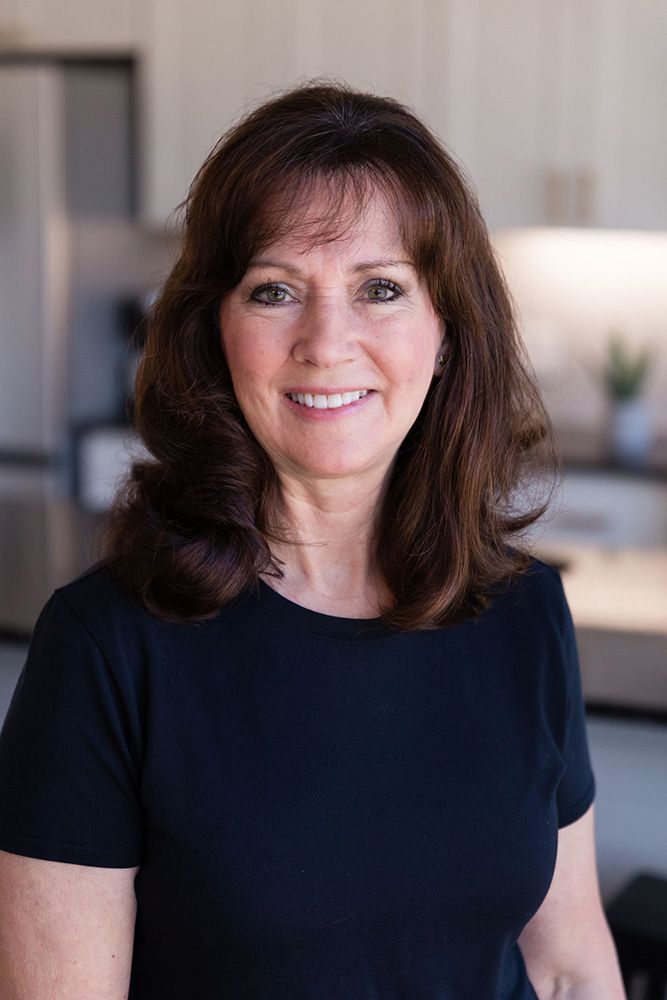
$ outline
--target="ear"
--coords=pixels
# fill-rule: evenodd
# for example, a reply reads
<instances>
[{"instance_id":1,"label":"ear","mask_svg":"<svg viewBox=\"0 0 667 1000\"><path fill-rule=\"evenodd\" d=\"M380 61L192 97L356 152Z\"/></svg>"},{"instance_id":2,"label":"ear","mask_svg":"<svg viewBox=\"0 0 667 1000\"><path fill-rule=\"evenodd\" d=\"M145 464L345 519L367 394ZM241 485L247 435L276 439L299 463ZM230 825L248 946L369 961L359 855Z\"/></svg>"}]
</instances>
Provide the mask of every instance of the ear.
<instances>
[{"instance_id":1,"label":"ear","mask_svg":"<svg viewBox=\"0 0 667 1000\"><path fill-rule=\"evenodd\" d=\"M434 370L434 375L438 376L442 374L446 364L448 351L448 341L445 334L443 332L443 337L441 341L435 361Z\"/></svg>"}]
</instances>

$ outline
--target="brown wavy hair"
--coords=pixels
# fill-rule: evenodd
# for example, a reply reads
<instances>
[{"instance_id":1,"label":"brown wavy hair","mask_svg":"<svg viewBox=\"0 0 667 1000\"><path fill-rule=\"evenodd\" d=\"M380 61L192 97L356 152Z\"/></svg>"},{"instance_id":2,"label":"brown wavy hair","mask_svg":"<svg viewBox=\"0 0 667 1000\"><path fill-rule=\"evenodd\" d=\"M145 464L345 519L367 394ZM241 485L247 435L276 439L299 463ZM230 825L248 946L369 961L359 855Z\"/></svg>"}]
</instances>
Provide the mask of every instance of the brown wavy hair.
<instances>
[{"instance_id":1,"label":"brown wavy hair","mask_svg":"<svg viewBox=\"0 0 667 1000\"><path fill-rule=\"evenodd\" d=\"M248 427L238 405L221 347L218 315L221 298L241 280L253 255L294 227L294 207L314 183L326 181L332 208L318 223L313 244L344 232L351 215L341 215L342 204L360 210L370 192L382 191L397 212L404 244L447 328L448 352L443 375L434 378L418 417L398 451L378 509L372 555L394 600L381 617L398 630L449 626L479 614L490 604L492 592L529 568L530 555L520 536L546 511L562 468L553 430L516 325L513 304L494 255L476 197L460 166L415 114L394 99L356 91L336 80L318 79L273 97L253 110L224 134L198 171L181 206L185 215L180 254L148 314L145 351L135 379L134 426L152 456L136 463L116 496L104 528L104 556L111 572L152 614L166 621L188 622L209 618L264 576L282 576L281 564L270 552L271 539L289 540L277 474ZM539 503L535 484L548 482L553 473L548 496Z\"/></svg>"}]
</instances>

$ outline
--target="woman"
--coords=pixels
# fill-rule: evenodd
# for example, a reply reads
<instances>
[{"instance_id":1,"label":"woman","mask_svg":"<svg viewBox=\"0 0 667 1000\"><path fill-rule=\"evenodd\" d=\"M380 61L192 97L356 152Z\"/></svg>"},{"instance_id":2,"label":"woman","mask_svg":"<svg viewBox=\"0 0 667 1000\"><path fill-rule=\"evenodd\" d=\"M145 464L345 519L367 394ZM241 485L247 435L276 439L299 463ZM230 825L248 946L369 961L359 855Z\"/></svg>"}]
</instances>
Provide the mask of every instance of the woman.
<instances>
[{"instance_id":1,"label":"woman","mask_svg":"<svg viewBox=\"0 0 667 1000\"><path fill-rule=\"evenodd\" d=\"M105 560L53 594L40 616L0 743L1 977L3 997L111 998L293 1000L419 997L458 1000L623 996L615 953L599 900L593 840L594 779L588 756L575 636L559 573L515 543L547 506L518 504L532 468L557 465L549 423L515 331L512 309L475 201L452 159L414 115L394 101L318 82L276 97L239 122L210 154L190 189L182 251L150 316L147 346L137 381L136 424L154 460L138 463L109 520Z\"/></svg>"}]
</instances>

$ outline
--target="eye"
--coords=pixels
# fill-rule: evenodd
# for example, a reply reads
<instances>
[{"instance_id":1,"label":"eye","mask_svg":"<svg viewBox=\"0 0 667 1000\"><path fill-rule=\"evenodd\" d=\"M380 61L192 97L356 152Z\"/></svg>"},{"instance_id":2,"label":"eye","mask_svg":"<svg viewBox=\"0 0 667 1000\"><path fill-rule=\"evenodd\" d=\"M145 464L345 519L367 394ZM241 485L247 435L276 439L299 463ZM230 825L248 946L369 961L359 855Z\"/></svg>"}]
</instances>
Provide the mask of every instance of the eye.
<instances>
[{"instance_id":1,"label":"eye","mask_svg":"<svg viewBox=\"0 0 667 1000\"><path fill-rule=\"evenodd\" d=\"M365 287L369 295L370 301L378 303L383 303L395 301L404 294L401 288L395 283L387 279L375 279Z\"/></svg>"},{"instance_id":2,"label":"eye","mask_svg":"<svg viewBox=\"0 0 667 1000\"><path fill-rule=\"evenodd\" d=\"M251 292L250 299L259 303L265 306L278 306L287 301L290 296L288 289L284 286L278 283L266 283L256 288Z\"/></svg>"}]
</instances>

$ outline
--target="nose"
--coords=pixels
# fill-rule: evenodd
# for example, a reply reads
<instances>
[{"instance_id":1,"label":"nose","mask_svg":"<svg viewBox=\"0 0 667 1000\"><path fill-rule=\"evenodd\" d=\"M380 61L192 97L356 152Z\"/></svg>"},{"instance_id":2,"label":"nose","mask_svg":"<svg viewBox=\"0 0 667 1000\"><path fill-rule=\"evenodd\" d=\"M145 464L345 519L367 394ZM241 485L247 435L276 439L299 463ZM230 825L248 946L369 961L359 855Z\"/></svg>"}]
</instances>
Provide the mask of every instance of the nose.
<instances>
[{"instance_id":1,"label":"nose","mask_svg":"<svg viewBox=\"0 0 667 1000\"><path fill-rule=\"evenodd\" d=\"M303 364L309 364L323 369L334 368L355 359L358 354L358 337L357 320L352 310L334 296L322 294L311 299L303 310L296 329L292 352L295 359Z\"/></svg>"}]
</instances>

